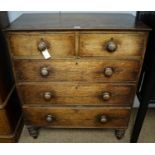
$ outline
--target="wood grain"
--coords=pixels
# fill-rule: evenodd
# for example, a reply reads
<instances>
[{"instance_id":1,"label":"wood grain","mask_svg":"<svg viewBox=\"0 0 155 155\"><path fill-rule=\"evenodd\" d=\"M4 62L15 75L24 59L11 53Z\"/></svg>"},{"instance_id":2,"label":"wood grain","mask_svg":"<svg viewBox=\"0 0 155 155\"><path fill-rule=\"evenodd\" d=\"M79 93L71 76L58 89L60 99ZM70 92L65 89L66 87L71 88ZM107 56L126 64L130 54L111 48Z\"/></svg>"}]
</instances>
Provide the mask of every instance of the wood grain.
<instances>
[{"instance_id":1,"label":"wood grain","mask_svg":"<svg viewBox=\"0 0 155 155\"><path fill-rule=\"evenodd\" d=\"M127 128L132 104L134 97L139 76L145 52L148 32L151 29L141 23L135 23L135 17L128 15L100 14L70 14L66 13L60 14L23 15L6 29L7 37L10 49L16 82L23 106L25 122L28 126L31 126L31 135L34 135L35 130L38 126L42 127L63 128L111 128L120 129ZM37 48L37 44L41 38L48 42L50 46L49 49L52 58L48 60L44 60ZM117 51L109 53L106 48L108 40L113 40L117 45ZM109 92L111 97L108 101L103 101L103 92ZM44 66L47 68L49 73L47 76L41 76L41 70ZM49 92L53 95L48 101L43 98L45 92ZM105 68L109 68L110 72L114 72L111 77L105 76ZM104 124L99 121L102 115L108 120ZM46 119L48 115L52 115L53 121L47 122L50 118Z\"/></svg>"},{"instance_id":2,"label":"wood grain","mask_svg":"<svg viewBox=\"0 0 155 155\"><path fill-rule=\"evenodd\" d=\"M104 56L102 57L108 56L112 57L121 56L140 56L140 57L144 54L145 48L145 44L147 37L146 33L123 33L106 33L102 32L99 34L91 34L93 33L85 34L83 31L80 36L80 44L79 55L82 56ZM106 48L108 41L112 40L111 39L117 44L117 50L114 52L108 52Z\"/></svg>"},{"instance_id":3,"label":"wood grain","mask_svg":"<svg viewBox=\"0 0 155 155\"><path fill-rule=\"evenodd\" d=\"M44 105L42 106L49 105L49 106L56 105L98 105L102 106L105 105L109 106L111 105L115 106L124 105L130 105L132 102L133 95L135 91L135 88L133 84L125 84L127 85L119 84L115 84L95 83L84 83L58 82L46 82L36 83L32 82L34 83L19 84L18 87L23 100L26 105ZM104 92L108 92L112 95L111 96L110 100L106 101L103 100L103 94ZM50 100L46 101L44 98L44 93L47 92L51 92L52 96Z\"/></svg>"},{"instance_id":4,"label":"wood grain","mask_svg":"<svg viewBox=\"0 0 155 155\"><path fill-rule=\"evenodd\" d=\"M105 108L101 107L97 108L98 107L88 108L75 108L77 107L70 108L66 107L66 108L61 107L59 108L54 108L46 107L42 108L38 107L24 107L24 113L26 121L26 124L32 124L38 126L54 127L81 128L126 128L129 120L130 112L130 108ZM54 121L50 123L46 121L46 118L49 114L53 116L54 116ZM103 114L104 115L108 118L106 123L102 123L100 122L100 118Z\"/></svg>"},{"instance_id":5,"label":"wood grain","mask_svg":"<svg viewBox=\"0 0 155 155\"><path fill-rule=\"evenodd\" d=\"M38 49L38 44L40 40L41 38L49 43L49 52L52 57L52 58L59 57L73 57L75 54L75 34L73 33L53 33L47 32L37 33L28 33L24 32L26 33L19 33L11 34L10 33L9 38L12 54L15 56L23 56L36 57L44 59L41 53Z\"/></svg>"},{"instance_id":6,"label":"wood grain","mask_svg":"<svg viewBox=\"0 0 155 155\"><path fill-rule=\"evenodd\" d=\"M75 59L69 60L71 59L67 60L15 60L14 63L17 81L21 82L32 81L45 81L43 82L52 81L60 81L58 82L65 81L86 81L111 82L124 82L131 81L133 82L137 80L141 61L131 60L118 60L112 59L114 60L94 59ZM104 71L106 67L112 67L114 72L112 76L111 77L107 77L104 75ZM42 67L47 67L49 71L49 75L47 77L43 77L40 75L40 71Z\"/></svg>"},{"instance_id":7,"label":"wood grain","mask_svg":"<svg viewBox=\"0 0 155 155\"><path fill-rule=\"evenodd\" d=\"M5 110L6 109L0 109L0 135L7 135L12 133L12 128L10 126L10 122L8 118L7 113Z\"/></svg>"}]
</instances>

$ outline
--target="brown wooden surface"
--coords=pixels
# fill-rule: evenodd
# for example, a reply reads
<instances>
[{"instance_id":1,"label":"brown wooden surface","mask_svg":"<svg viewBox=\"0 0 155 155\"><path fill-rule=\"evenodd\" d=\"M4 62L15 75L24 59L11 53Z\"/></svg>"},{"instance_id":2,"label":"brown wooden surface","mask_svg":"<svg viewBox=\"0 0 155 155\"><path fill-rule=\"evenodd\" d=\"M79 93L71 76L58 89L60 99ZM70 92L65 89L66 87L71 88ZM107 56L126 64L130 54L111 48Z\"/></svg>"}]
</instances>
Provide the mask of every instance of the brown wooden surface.
<instances>
[{"instance_id":1,"label":"brown wooden surface","mask_svg":"<svg viewBox=\"0 0 155 155\"><path fill-rule=\"evenodd\" d=\"M16 128L13 133L5 135L0 135L0 143L14 143L18 142L19 139L24 125L22 114L21 116L18 120L16 127Z\"/></svg>"},{"instance_id":2,"label":"brown wooden surface","mask_svg":"<svg viewBox=\"0 0 155 155\"><path fill-rule=\"evenodd\" d=\"M57 34L56 32L50 33L44 33L46 32L39 33L35 32L37 33L16 33L9 36L10 45L12 52L14 56L23 56L38 57L44 59L41 53L38 49L38 44L41 39L42 39L48 42L49 46L49 48L48 50L52 57L52 58L57 57L73 57L75 53L75 34L71 32L65 33L58 32Z\"/></svg>"},{"instance_id":3,"label":"brown wooden surface","mask_svg":"<svg viewBox=\"0 0 155 155\"><path fill-rule=\"evenodd\" d=\"M8 143L17 142L20 136L23 126L23 119L21 111L21 107L19 105L19 101L18 99L16 90L13 87L13 91L9 92L12 94L9 94L5 102L7 103L2 103L4 104L0 106L0 143Z\"/></svg>"},{"instance_id":4,"label":"brown wooden surface","mask_svg":"<svg viewBox=\"0 0 155 155\"><path fill-rule=\"evenodd\" d=\"M16 78L16 82L23 106L23 109L25 117L25 122L35 128L35 126L51 127L92 128L127 128L130 112L131 102L133 102L136 86L138 80L145 51L149 28L141 23L135 23L135 19L132 15L96 14L66 14L47 14L23 15L13 23L6 29L7 33L7 37L14 66L14 73ZM37 48L37 43L42 38L51 44L49 50L52 58L48 60L44 60ZM117 50L110 54L106 49L107 42L111 39L117 43ZM105 91L112 92L110 101L103 101L102 94ZM47 77L43 77L39 74L42 67L47 67L49 71L49 75ZM113 75L111 77L107 77L103 74L106 67L111 67L113 71ZM51 101L45 101L43 98L43 94L50 91L53 94ZM46 116L50 114L54 116L55 120L51 123L46 122ZM98 118L102 115L106 115L108 121L105 123L100 123ZM31 128L31 133L33 133L33 128Z\"/></svg>"},{"instance_id":5,"label":"brown wooden surface","mask_svg":"<svg viewBox=\"0 0 155 155\"><path fill-rule=\"evenodd\" d=\"M64 107L56 108L50 108L46 107L42 108L38 107L31 108L27 107L24 107L24 112L27 125L28 124L32 124L38 126L58 127L67 127L67 128L71 127L78 128L126 128L129 120L130 113L130 109L128 108L100 108L102 107L96 108L97 107L89 108L62 108ZM55 119L54 121L50 123L46 121L46 116L48 115L51 114ZM101 115L105 115L107 117L107 121L106 123L102 123L99 121Z\"/></svg>"},{"instance_id":6,"label":"brown wooden surface","mask_svg":"<svg viewBox=\"0 0 155 155\"><path fill-rule=\"evenodd\" d=\"M15 69L17 80L18 81L49 81L84 81L113 82L137 81L140 65L140 61L134 60L118 60L112 59L114 60L94 59L69 59L67 60L15 60L14 65L15 63ZM112 76L111 77L107 77L104 75L104 71L106 67L112 67L114 72ZM49 71L49 75L47 77L43 77L40 75L40 71L42 67L47 67Z\"/></svg>"},{"instance_id":7,"label":"brown wooden surface","mask_svg":"<svg viewBox=\"0 0 155 155\"><path fill-rule=\"evenodd\" d=\"M50 55L51 54L52 58L61 58L77 56L108 56L112 57L119 56L143 56L145 50L145 46L147 37L147 33L141 32L138 33L126 31L122 32L117 31L113 32L102 31L101 30L99 34L95 32L85 32L79 33L78 37L77 38L78 42L76 42L75 33L71 32L67 32L61 31L63 32L45 32L19 33L9 33L9 39L12 52L14 56L28 56L32 58L40 58L44 59L41 53L38 49L38 44L41 38L48 42L50 47L49 50ZM106 48L107 42L113 38L114 43L116 43L118 48L115 52L108 52ZM77 45L77 55L75 52L75 48Z\"/></svg>"},{"instance_id":8,"label":"brown wooden surface","mask_svg":"<svg viewBox=\"0 0 155 155\"><path fill-rule=\"evenodd\" d=\"M17 127L18 123L21 118L22 113L21 112L21 108L19 104L20 104L17 94L16 89L13 88L13 90L9 96L9 97L6 101L6 102L5 106L0 108L0 138L5 135L6 136L13 134L15 130Z\"/></svg>"},{"instance_id":9,"label":"brown wooden surface","mask_svg":"<svg viewBox=\"0 0 155 155\"><path fill-rule=\"evenodd\" d=\"M121 32L100 32L99 34L95 33L87 33L83 32L80 36L80 41L79 46L80 44L79 51L79 56L104 56L102 57L108 56L117 58L115 57L118 56L143 56L145 49L145 43L147 38L147 34L142 32L138 33L133 33L125 32L119 33ZM113 40L117 46L117 50L113 52L108 52L106 48L108 41L110 41L112 38Z\"/></svg>"},{"instance_id":10,"label":"brown wooden surface","mask_svg":"<svg viewBox=\"0 0 155 155\"><path fill-rule=\"evenodd\" d=\"M42 14L24 14L11 24L7 29L7 30L11 31L32 30L34 31L39 30L46 30L44 31L51 30L81 30L85 29L94 30L101 30L105 29L118 30L149 30L150 28L146 26L142 23L140 22L136 23L135 21L135 17L133 15L127 14L115 14L95 13L52 13L46 14L48 13Z\"/></svg>"},{"instance_id":11,"label":"brown wooden surface","mask_svg":"<svg viewBox=\"0 0 155 155\"><path fill-rule=\"evenodd\" d=\"M115 106L122 105L127 105L131 104L133 96L135 89L134 85L128 84L125 85L121 84L114 84L94 83L81 83L61 82L49 82L51 83L45 82L47 83L41 82L43 83L30 83L22 84L18 85L19 90L22 98L25 104L28 105L32 105L30 104L43 106L48 105L52 106L53 105L77 105L75 104L84 105L101 105L99 106L107 105L107 106L111 105ZM103 98L103 94L104 92L108 92L112 95L109 101L104 101ZM44 98L44 93L47 92L51 92L52 95L51 100L47 101Z\"/></svg>"},{"instance_id":12,"label":"brown wooden surface","mask_svg":"<svg viewBox=\"0 0 155 155\"><path fill-rule=\"evenodd\" d=\"M5 109L0 109L0 135L5 135L13 133L12 132L12 128L11 128L9 119L7 115L7 113Z\"/></svg>"}]
</instances>

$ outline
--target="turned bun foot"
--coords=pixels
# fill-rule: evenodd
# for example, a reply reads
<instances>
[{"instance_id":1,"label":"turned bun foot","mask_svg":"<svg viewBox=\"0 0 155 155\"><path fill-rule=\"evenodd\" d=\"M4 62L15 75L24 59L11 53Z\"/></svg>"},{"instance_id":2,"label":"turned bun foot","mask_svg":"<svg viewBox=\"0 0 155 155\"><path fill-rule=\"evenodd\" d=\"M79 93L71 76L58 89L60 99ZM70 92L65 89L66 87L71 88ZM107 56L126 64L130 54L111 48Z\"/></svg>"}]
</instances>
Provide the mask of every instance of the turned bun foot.
<instances>
[{"instance_id":1,"label":"turned bun foot","mask_svg":"<svg viewBox=\"0 0 155 155\"><path fill-rule=\"evenodd\" d=\"M31 137L35 138L34 139L38 138L39 132L39 128L37 127L31 126L27 126L28 131Z\"/></svg>"},{"instance_id":2,"label":"turned bun foot","mask_svg":"<svg viewBox=\"0 0 155 155\"><path fill-rule=\"evenodd\" d=\"M118 140L119 138L119 140L123 138L125 134L125 129L116 129L115 131L115 135Z\"/></svg>"}]
</instances>

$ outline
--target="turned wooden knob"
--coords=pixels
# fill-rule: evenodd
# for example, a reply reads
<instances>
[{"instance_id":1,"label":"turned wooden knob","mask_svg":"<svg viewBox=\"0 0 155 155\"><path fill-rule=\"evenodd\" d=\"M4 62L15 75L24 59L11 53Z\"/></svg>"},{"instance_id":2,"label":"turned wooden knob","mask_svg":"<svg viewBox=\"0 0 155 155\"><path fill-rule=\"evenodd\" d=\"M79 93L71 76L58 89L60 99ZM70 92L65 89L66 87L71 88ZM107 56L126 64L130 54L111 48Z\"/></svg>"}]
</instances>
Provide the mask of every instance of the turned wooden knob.
<instances>
[{"instance_id":1,"label":"turned wooden knob","mask_svg":"<svg viewBox=\"0 0 155 155\"><path fill-rule=\"evenodd\" d=\"M40 70L40 72L41 76L46 77L49 75L49 71L47 67L42 67Z\"/></svg>"},{"instance_id":2,"label":"turned wooden knob","mask_svg":"<svg viewBox=\"0 0 155 155\"><path fill-rule=\"evenodd\" d=\"M104 75L107 77L111 77L113 74L113 69L110 67L108 67L104 69Z\"/></svg>"},{"instance_id":3,"label":"turned wooden knob","mask_svg":"<svg viewBox=\"0 0 155 155\"><path fill-rule=\"evenodd\" d=\"M102 123L106 123L107 121L107 117L104 115L103 114L100 118L100 122Z\"/></svg>"},{"instance_id":4,"label":"turned wooden knob","mask_svg":"<svg viewBox=\"0 0 155 155\"><path fill-rule=\"evenodd\" d=\"M109 40L111 41L108 41L106 48L108 52L113 52L117 50L117 45L113 40Z\"/></svg>"},{"instance_id":5,"label":"turned wooden knob","mask_svg":"<svg viewBox=\"0 0 155 155\"><path fill-rule=\"evenodd\" d=\"M39 51L43 51L48 48L48 43L42 39L41 39L38 44L38 49Z\"/></svg>"},{"instance_id":6,"label":"turned wooden knob","mask_svg":"<svg viewBox=\"0 0 155 155\"><path fill-rule=\"evenodd\" d=\"M49 101L52 97L52 93L50 92L45 92L43 95L44 99L47 101Z\"/></svg>"},{"instance_id":7,"label":"turned wooden knob","mask_svg":"<svg viewBox=\"0 0 155 155\"><path fill-rule=\"evenodd\" d=\"M46 117L46 121L49 122L53 122L54 118L54 116L50 114L49 113Z\"/></svg>"},{"instance_id":8,"label":"turned wooden knob","mask_svg":"<svg viewBox=\"0 0 155 155\"><path fill-rule=\"evenodd\" d=\"M108 101L110 99L111 95L109 92L104 92L103 95L103 100Z\"/></svg>"}]
</instances>

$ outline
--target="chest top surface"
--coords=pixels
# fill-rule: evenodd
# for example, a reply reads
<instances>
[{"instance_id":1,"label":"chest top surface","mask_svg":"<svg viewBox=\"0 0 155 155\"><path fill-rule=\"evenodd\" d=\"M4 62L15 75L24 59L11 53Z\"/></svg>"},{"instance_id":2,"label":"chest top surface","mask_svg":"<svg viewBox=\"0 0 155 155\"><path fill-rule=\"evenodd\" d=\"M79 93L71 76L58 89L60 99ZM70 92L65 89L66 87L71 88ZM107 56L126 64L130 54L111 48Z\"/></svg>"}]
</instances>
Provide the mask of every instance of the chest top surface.
<instances>
[{"instance_id":1,"label":"chest top surface","mask_svg":"<svg viewBox=\"0 0 155 155\"><path fill-rule=\"evenodd\" d=\"M133 15L127 14L119 14L91 13L43 13L41 14L37 13L35 14L24 14L22 15L9 26L6 30L11 31L19 31L48 30L150 30L150 28L140 22L135 22L135 18Z\"/></svg>"}]
</instances>

